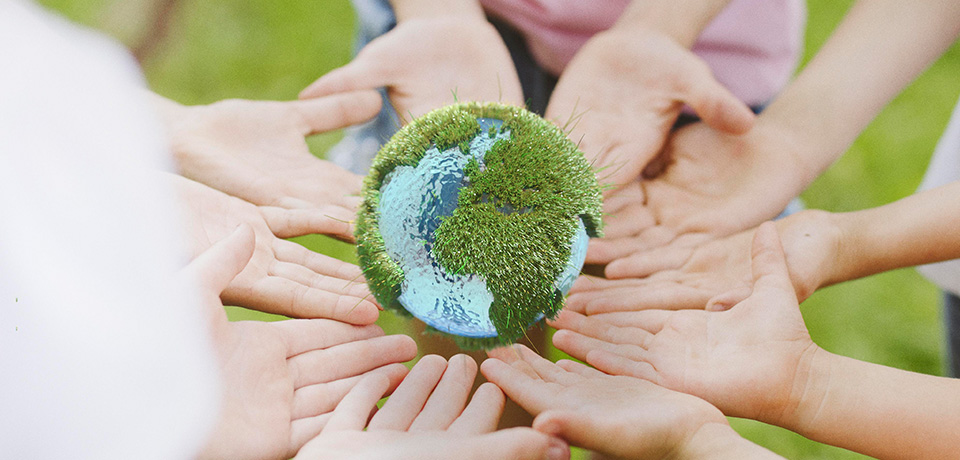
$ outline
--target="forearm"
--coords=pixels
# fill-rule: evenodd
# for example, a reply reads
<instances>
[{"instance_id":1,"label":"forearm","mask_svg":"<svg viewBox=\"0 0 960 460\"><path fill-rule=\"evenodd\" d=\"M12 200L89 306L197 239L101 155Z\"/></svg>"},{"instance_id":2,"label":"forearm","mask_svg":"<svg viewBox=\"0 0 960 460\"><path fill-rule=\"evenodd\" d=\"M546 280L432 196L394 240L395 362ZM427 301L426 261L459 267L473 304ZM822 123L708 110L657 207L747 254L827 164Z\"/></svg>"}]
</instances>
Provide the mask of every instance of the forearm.
<instances>
[{"instance_id":1,"label":"forearm","mask_svg":"<svg viewBox=\"0 0 960 460\"><path fill-rule=\"evenodd\" d=\"M820 354L813 363L794 417L784 420L782 426L814 440L880 458L953 458L960 449L960 437L955 436L960 427L960 380L924 375L864 362L818 350Z\"/></svg>"},{"instance_id":2,"label":"forearm","mask_svg":"<svg viewBox=\"0 0 960 460\"><path fill-rule=\"evenodd\" d=\"M710 423L704 425L692 435L674 458L685 460L697 460L701 459L722 460L757 459L783 459L780 456L743 438L728 425L717 423Z\"/></svg>"},{"instance_id":3,"label":"forearm","mask_svg":"<svg viewBox=\"0 0 960 460\"><path fill-rule=\"evenodd\" d=\"M624 11L614 26L618 30L627 30L639 28L657 31L676 40L680 44L688 48L692 47L702 31L730 2L730 0L634 0Z\"/></svg>"},{"instance_id":4,"label":"forearm","mask_svg":"<svg viewBox=\"0 0 960 460\"><path fill-rule=\"evenodd\" d=\"M399 23L407 19L418 18L435 18L455 16L462 16L466 18L483 19L484 15L482 8L477 0L389 0Z\"/></svg>"},{"instance_id":5,"label":"forearm","mask_svg":"<svg viewBox=\"0 0 960 460\"><path fill-rule=\"evenodd\" d=\"M804 166L803 183L809 183L831 164L854 141L857 136L886 104L939 56L954 40L960 28L960 3L951 0L905 1L897 0L861 0L854 5L844 20L812 61L758 119L758 126L765 124L776 126L794 139L802 139L805 147L800 158Z\"/></svg>"},{"instance_id":6,"label":"forearm","mask_svg":"<svg viewBox=\"0 0 960 460\"><path fill-rule=\"evenodd\" d=\"M960 258L960 196L960 182L954 182L947 185L916 194L887 205L867 210L833 215L833 220L841 232L833 269L824 278L821 287L894 269Z\"/></svg>"}]
</instances>

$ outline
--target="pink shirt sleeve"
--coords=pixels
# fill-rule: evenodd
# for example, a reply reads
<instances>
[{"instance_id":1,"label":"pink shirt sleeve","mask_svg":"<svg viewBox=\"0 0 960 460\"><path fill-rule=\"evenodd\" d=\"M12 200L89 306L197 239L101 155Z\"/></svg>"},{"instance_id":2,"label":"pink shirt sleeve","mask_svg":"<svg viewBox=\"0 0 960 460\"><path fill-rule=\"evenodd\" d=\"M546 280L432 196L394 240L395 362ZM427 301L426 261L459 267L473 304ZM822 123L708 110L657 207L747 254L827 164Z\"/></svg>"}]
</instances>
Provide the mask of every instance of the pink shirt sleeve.
<instances>
[{"instance_id":1,"label":"pink shirt sleeve","mask_svg":"<svg viewBox=\"0 0 960 460\"><path fill-rule=\"evenodd\" d=\"M767 102L788 83L802 51L803 33L806 16L804 0L734 0L705 29L692 49L709 64L716 78L746 103L753 105ZM488 14L508 22L525 36L532 53L539 65L558 76L582 45L593 35L612 26L630 0L481 0Z\"/></svg>"}]
</instances>

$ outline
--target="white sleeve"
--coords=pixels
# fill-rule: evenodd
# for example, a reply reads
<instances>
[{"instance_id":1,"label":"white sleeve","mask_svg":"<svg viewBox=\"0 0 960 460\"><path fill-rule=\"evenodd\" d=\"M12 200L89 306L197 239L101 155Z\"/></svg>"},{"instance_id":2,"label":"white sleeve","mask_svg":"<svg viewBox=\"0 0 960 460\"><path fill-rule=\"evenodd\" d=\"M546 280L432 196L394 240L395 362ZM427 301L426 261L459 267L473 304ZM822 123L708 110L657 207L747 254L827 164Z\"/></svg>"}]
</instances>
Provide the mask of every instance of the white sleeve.
<instances>
[{"instance_id":1,"label":"white sleeve","mask_svg":"<svg viewBox=\"0 0 960 460\"><path fill-rule=\"evenodd\" d=\"M194 457L209 431L217 413L217 374L205 321L192 294L171 289L171 277L185 262L173 193L158 177L157 170L170 169L169 153L158 126L145 104L141 79L133 61L119 46L52 16L33 5L14 0L0 0L0 247L0 458L161 459Z\"/></svg>"}]
</instances>

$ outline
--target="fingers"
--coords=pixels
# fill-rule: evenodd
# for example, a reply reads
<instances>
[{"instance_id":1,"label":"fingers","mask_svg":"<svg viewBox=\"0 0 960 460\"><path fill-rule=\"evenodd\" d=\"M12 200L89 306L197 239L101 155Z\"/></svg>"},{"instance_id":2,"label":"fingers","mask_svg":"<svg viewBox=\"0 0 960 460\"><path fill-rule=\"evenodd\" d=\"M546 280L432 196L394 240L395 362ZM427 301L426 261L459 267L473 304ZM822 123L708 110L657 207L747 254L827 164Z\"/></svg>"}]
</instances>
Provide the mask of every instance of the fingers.
<instances>
[{"instance_id":1,"label":"fingers","mask_svg":"<svg viewBox=\"0 0 960 460\"><path fill-rule=\"evenodd\" d=\"M297 389L294 393L291 416L292 421L313 417L333 411L346 394L364 378L372 374L381 374L387 377L390 382L387 393L393 392L407 373L407 369L404 365L396 363L377 368L364 374L331 382L311 385Z\"/></svg>"},{"instance_id":2,"label":"fingers","mask_svg":"<svg viewBox=\"0 0 960 460\"><path fill-rule=\"evenodd\" d=\"M625 344L645 347L652 337L652 333L637 327L623 327L615 326L592 317L587 317L574 312L563 311L556 319L551 322L552 326L558 329L575 331L583 335L595 338L613 344Z\"/></svg>"},{"instance_id":3,"label":"fingers","mask_svg":"<svg viewBox=\"0 0 960 460\"><path fill-rule=\"evenodd\" d=\"M384 63L393 61L381 59L377 56L378 43L375 41L369 45L349 63L322 76L298 94L300 99L316 98L333 94L388 86L387 76L391 73L384 67Z\"/></svg>"},{"instance_id":4,"label":"fingers","mask_svg":"<svg viewBox=\"0 0 960 460\"><path fill-rule=\"evenodd\" d=\"M362 271L358 266L321 254L312 251L294 242L277 240L273 246L275 256L277 260L301 265L319 274L330 276L354 283L361 284L366 283L362 275Z\"/></svg>"},{"instance_id":5,"label":"fingers","mask_svg":"<svg viewBox=\"0 0 960 460\"><path fill-rule=\"evenodd\" d=\"M712 289L689 286L666 280L660 281L653 281L625 279L623 280L613 280L598 284L595 290L577 292L568 297L566 305L569 310L590 315L614 312L643 311L658 309L670 310L691 309L703 309L714 293Z\"/></svg>"},{"instance_id":6,"label":"fingers","mask_svg":"<svg viewBox=\"0 0 960 460\"><path fill-rule=\"evenodd\" d=\"M390 382L386 376L377 374L371 374L363 379L345 396L323 428L323 432L346 431L361 431L366 425L371 413L375 408L377 403L383 396L389 387Z\"/></svg>"},{"instance_id":7,"label":"fingers","mask_svg":"<svg viewBox=\"0 0 960 460\"><path fill-rule=\"evenodd\" d=\"M279 330L287 347L287 356L292 357L308 351L327 348L346 343L368 339L385 335L378 325L357 326L337 321L321 319L303 320L294 319L270 323L272 327Z\"/></svg>"},{"instance_id":8,"label":"fingers","mask_svg":"<svg viewBox=\"0 0 960 460\"><path fill-rule=\"evenodd\" d=\"M356 282L319 274L301 265L279 261L272 264L268 271L268 275L287 279L308 287L340 295L362 298L370 295L368 288L363 282ZM336 263L343 263L333 258Z\"/></svg>"},{"instance_id":9,"label":"fingers","mask_svg":"<svg viewBox=\"0 0 960 460\"><path fill-rule=\"evenodd\" d=\"M411 425L421 411L430 395L440 380L447 367L447 363L445 359L437 355L426 355L417 363L397 389L371 421L368 428L370 431L386 430L406 431Z\"/></svg>"},{"instance_id":10,"label":"fingers","mask_svg":"<svg viewBox=\"0 0 960 460\"><path fill-rule=\"evenodd\" d=\"M446 430L462 412L469 396L477 371L477 364L472 358L464 354L459 354L450 359L440 381L436 386L428 400L419 414L410 426L410 431Z\"/></svg>"},{"instance_id":11,"label":"fingers","mask_svg":"<svg viewBox=\"0 0 960 460\"><path fill-rule=\"evenodd\" d=\"M505 394L494 384L486 381L475 392L470 402L459 417L448 427L448 431L463 434L480 434L495 431L505 407Z\"/></svg>"},{"instance_id":12,"label":"fingers","mask_svg":"<svg viewBox=\"0 0 960 460\"><path fill-rule=\"evenodd\" d=\"M602 378L607 375L595 369L578 362L565 359L557 361L557 365L568 372L575 373L585 378Z\"/></svg>"},{"instance_id":13,"label":"fingers","mask_svg":"<svg viewBox=\"0 0 960 460\"><path fill-rule=\"evenodd\" d=\"M203 292L218 296L244 268L252 256L255 248L255 239L253 229L246 224L242 224L229 235L216 243L198 256L179 273L182 278L196 284Z\"/></svg>"},{"instance_id":14,"label":"fingers","mask_svg":"<svg viewBox=\"0 0 960 460\"><path fill-rule=\"evenodd\" d=\"M331 205L308 209L288 209L277 207L261 206L259 210L271 231L279 238L289 238L311 234L324 234L349 239L353 239L355 213L343 207Z\"/></svg>"},{"instance_id":15,"label":"fingers","mask_svg":"<svg viewBox=\"0 0 960 460\"><path fill-rule=\"evenodd\" d=\"M304 100L284 102L285 106L296 113L303 122L303 135L311 135L350 126L370 119L380 111L382 104L382 98L378 92L372 89L346 92L337 91L338 94Z\"/></svg>"},{"instance_id":16,"label":"fingers","mask_svg":"<svg viewBox=\"0 0 960 460\"><path fill-rule=\"evenodd\" d=\"M532 414L537 414L549 408L555 402L556 394L556 389L549 386L544 381L534 377L496 358L491 358L484 361L481 365L481 373L491 382L497 385L513 401Z\"/></svg>"},{"instance_id":17,"label":"fingers","mask_svg":"<svg viewBox=\"0 0 960 460\"><path fill-rule=\"evenodd\" d=\"M658 374L655 368L647 361L630 359L617 353L598 349L589 351L584 360L598 369L609 374L634 377L660 384Z\"/></svg>"},{"instance_id":18,"label":"fingers","mask_svg":"<svg viewBox=\"0 0 960 460\"><path fill-rule=\"evenodd\" d=\"M628 256L611 261L607 266L604 273L609 279L634 278L646 277L655 273L673 269L679 269L689 260L693 253L693 247L663 247L645 251L641 251Z\"/></svg>"},{"instance_id":19,"label":"fingers","mask_svg":"<svg viewBox=\"0 0 960 460\"><path fill-rule=\"evenodd\" d=\"M724 311L728 310L751 295L752 289L748 286L733 289L718 295L710 299L707 303L705 310L710 311Z\"/></svg>"},{"instance_id":20,"label":"fingers","mask_svg":"<svg viewBox=\"0 0 960 460\"><path fill-rule=\"evenodd\" d=\"M639 345L629 344L615 344L569 330L559 330L554 335L552 341L557 348L575 358L585 361L587 356L591 351L598 350L603 350L620 355L633 360L645 360L648 356L648 352Z\"/></svg>"},{"instance_id":21,"label":"fingers","mask_svg":"<svg viewBox=\"0 0 960 460\"><path fill-rule=\"evenodd\" d=\"M404 362L414 358L416 354L416 343L410 338L403 335L392 335L342 344L330 348L305 352L288 359L287 362L296 388L333 381L361 374L373 369L389 364Z\"/></svg>"},{"instance_id":22,"label":"fingers","mask_svg":"<svg viewBox=\"0 0 960 460\"><path fill-rule=\"evenodd\" d=\"M568 460L570 456L570 448L566 443L558 438L546 435L529 428L511 428L468 439L463 451L472 453L466 458L475 459L489 459L498 458L516 460Z\"/></svg>"},{"instance_id":23,"label":"fingers","mask_svg":"<svg viewBox=\"0 0 960 460\"><path fill-rule=\"evenodd\" d=\"M608 438L610 434L602 432L592 425L590 415L564 410L549 410L537 416L533 421L532 428L538 431L553 437L563 439L573 445L579 446L593 450L601 451L611 446L604 446L602 440Z\"/></svg>"},{"instance_id":24,"label":"fingers","mask_svg":"<svg viewBox=\"0 0 960 460\"><path fill-rule=\"evenodd\" d=\"M618 238L606 238L591 240L587 251L586 264L607 264L617 259L625 257L638 252L667 245L677 237L677 232L671 228L660 225L643 229L638 235Z\"/></svg>"},{"instance_id":25,"label":"fingers","mask_svg":"<svg viewBox=\"0 0 960 460\"><path fill-rule=\"evenodd\" d=\"M744 134L752 128L756 117L748 107L715 79L713 77L708 67L704 65L699 72L688 74L693 80L688 83L688 89L685 101L703 121L715 129L732 134Z\"/></svg>"},{"instance_id":26,"label":"fingers","mask_svg":"<svg viewBox=\"0 0 960 460\"><path fill-rule=\"evenodd\" d=\"M754 290L766 288L789 292L795 299L795 291L791 282L786 264L784 252L775 225L771 222L766 222L759 227L755 234L752 247L752 270L754 282Z\"/></svg>"},{"instance_id":27,"label":"fingers","mask_svg":"<svg viewBox=\"0 0 960 460\"><path fill-rule=\"evenodd\" d=\"M562 385L569 385L581 379L578 376L567 371L537 354L527 347L522 345L513 346L518 350L523 360L530 365L542 380L551 383L558 383Z\"/></svg>"},{"instance_id":28,"label":"fingers","mask_svg":"<svg viewBox=\"0 0 960 460\"><path fill-rule=\"evenodd\" d=\"M365 299L341 295L303 285L294 281L276 276L269 276L254 283L249 295L235 300L241 301L236 304L241 306L254 305L256 309L298 318L328 318L359 325L373 324L379 316L379 310L373 302Z\"/></svg>"}]
</instances>

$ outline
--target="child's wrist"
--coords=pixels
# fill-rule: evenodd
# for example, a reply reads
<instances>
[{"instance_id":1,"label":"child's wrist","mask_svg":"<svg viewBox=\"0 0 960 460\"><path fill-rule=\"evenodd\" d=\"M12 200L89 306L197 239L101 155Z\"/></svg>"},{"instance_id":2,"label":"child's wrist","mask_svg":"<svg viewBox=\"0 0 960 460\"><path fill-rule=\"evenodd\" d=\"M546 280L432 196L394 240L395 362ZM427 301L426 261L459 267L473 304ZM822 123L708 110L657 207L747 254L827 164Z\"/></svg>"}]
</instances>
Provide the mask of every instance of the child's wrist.
<instances>
[{"instance_id":1,"label":"child's wrist","mask_svg":"<svg viewBox=\"0 0 960 460\"><path fill-rule=\"evenodd\" d=\"M613 28L619 30L641 30L649 32L655 32L670 38L688 49L692 47L703 30L722 9L728 4L730 0L696 0L692 3L683 1L671 0L633 1L624 11L618 19Z\"/></svg>"},{"instance_id":2,"label":"child's wrist","mask_svg":"<svg viewBox=\"0 0 960 460\"><path fill-rule=\"evenodd\" d=\"M777 221L777 227L783 243L790 276L800 303L821 287L833 284L838 270L838 259L843 238L843 230L836 214L820 210L804 210Z\"/></svg>"},{"instance_id":3,"label":"child's wrist","mask_svg":"<svg viewBox=\"0 0 960 460\"><path fill-rule=\"evenodd\" d=\"M395 15L399 23L409 19L436 19L445 18L486 19L482 8L477 0L391 0Z\"/></svg>"},{"instance_id":4,"label":"child's wrist","mask_svg":"<svg viewBox=\"0 0 960 460\"><path fill-rule=\"evenodd\" d=\"M743 438L726 423L709 423L702 426L677 450L677 454L673 458L678 460L717 459L721 460L736 459L781 458L771 452Z\"/></svg>"},{"instance_id":5,"label":"child's wrist","mask_svg":"<svg viewBox=\"0 0 960 460\"><path fill-rule=\"evenodd\" d=\"M832 377L836 372L836 367L842 364L838 356L824 350L815 344L811 344L811 348L801 358L799 368L795 373L790 400L779 414L777 420L762 420L806 436L814 431L819 424L818 420L829 412L824 410L824 402L832 384Z\"/></svg>"}]
</instances>

